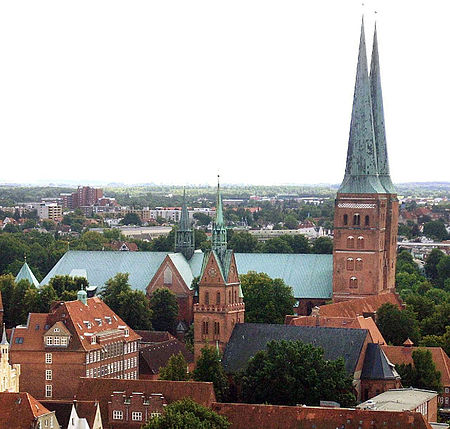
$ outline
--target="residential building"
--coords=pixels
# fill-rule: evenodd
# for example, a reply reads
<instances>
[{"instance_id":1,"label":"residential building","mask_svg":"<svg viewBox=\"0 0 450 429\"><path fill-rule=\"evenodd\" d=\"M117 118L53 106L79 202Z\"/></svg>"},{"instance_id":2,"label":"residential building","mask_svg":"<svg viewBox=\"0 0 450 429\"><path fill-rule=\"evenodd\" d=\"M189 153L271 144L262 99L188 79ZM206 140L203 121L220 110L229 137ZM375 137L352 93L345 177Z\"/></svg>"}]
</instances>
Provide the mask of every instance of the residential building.
<instances>
[{"instance_id":1,"label":"residential building","mask_svg":"<svg viewBox=\"0 0 450 429\"><path fill-rule=\"evenodd\" d=\"M17 364L13 365L10 364L9 353L9 345L6 334L6 329L3 324L3 330L1 339L0 344L0 392L19 392L20 369L20 365Z\"/></svg>"},{"instance_id":2,"label":"residential building","mask_svg":"<svg viewBox=\"0 0 450 429\"><path fill-rule=\"evenodd\" d=\"M38 203L34 203L30 204L31 209L36 210L38 216L40 220L51 220L56 222L61 220L63 216L63 207L57 203L49 202L42 202Z\"/></svg>"},{"instance_id":3,"label":"residential building","mask_svg":"<svg viewBox=\"0 0 450 429\"><path fill-rule=\"evenodd\" d=\"M0 428L11 429L61 429L54 412L50 411L46 408L30 394L25 392L15 393L8 393L4 392L0 394Z\"/></svg>"},{"instance_id":4,"label":"residential building","mask_svg":"<svg viewBox=\"0 0 450 429\"><path fill-rule=\"evenodd\" d=\"M14 328L11 335L11 363L21 364L21 389L40 399L72 399L77 387L79 377L103 378L110 377L130 379L138 379L138 344L139 336L99 298L87 298L86 291L78 291L78 299L74 301L54 303L48 314L30 313L26 325L21 325Z\"/></svg>"},{"instance_id":5,"label":"residential building","mask_svg":"<svg viewBox=\"0 0 450 429\"><path fill-rule=\"evenodd\" d=\"M370 74L368 73L364 29L362 22L356 79L345 176L336 196L334 225L333 278L333 302L392 292L395 287L395 275L398 211L398 198L390 178L385 132L376 29L374 36Z\"/></svg>"},{"instance_id":6,"label":"residential building","mask_svg":"<svg viewBox=\"0 0 450 429\"><path fill-rule=\"evenodd\" d=\"M165 405L187 397L204 406L210 407L215 400L213 384L208 382L178 381L150 380L101 379L81 378L76 395L78 400L99 401L104 429L129 428L139 428L154 415L159 414Z\"/></svg>"},{"instance_id":7,"label":"residential building","mask_svg":"<svg viewBox=\"0 0 450 429\"><path fill-rule=\"evenodd\" d=\"M399 389L392 389L384 392L374 397L369 400L358 405L357 408L364 409L386 411L413 411L421 413L425 417L428 422L437 422L437 392L433 391L413 388L401 388Z\"/></svg>"}]
</instances>

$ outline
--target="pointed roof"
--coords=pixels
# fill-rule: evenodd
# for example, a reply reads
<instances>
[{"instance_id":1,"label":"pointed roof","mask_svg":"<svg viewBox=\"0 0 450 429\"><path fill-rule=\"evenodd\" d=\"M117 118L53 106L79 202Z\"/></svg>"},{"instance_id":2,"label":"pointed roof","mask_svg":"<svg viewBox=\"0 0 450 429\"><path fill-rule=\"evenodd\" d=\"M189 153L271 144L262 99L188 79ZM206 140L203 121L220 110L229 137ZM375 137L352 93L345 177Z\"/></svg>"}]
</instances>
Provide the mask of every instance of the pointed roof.
<instances>
[{"instance_id":1,"label":"pointed roof","mask_svg":"<svg viewBox=\"0 0 450 429\"><path fill-rule=\"evenodd\" d=\"M361 379L383 380L394 379L399 379L400 377L396 370L394 365L389 361L379 344L369 343L367 348L362 371L361 375Z\"/></svg>"},{"instance_id":2,"label":"pointed roof","mask_svg":"<svg viewBox=\"0 0 450 429\"><path fill-rule=\"evenodd\" d=\"M364 27L364 19L362 21L358 60L351 121L346 166L344 179L338 191L340 193L386 193L379 180L378 176L375 141L372 113L371 97L368 73Z\"/></svg>"},{"instance_id":3,"label":"pointed roof","mask_svg":"<svg viewBox=\"0 0 450 429\"><path fill-rule=\"evenodd\" d=\"M3 324L3 329L2 338L0 344L1 345L9 345L8 340L7 342L6 329L5 324Z\"/></svg>"},{"instance_id":4,"label":"pointed roof","mask_svg":"<svg viewBox=\"0 0 450 429\"><path fill-rule=\"evenodd\" d=\"M186 202L186 197L185 188L183 191L183 199L182 206L181 215L179 223L179 230L182 231L188 231L191 229L190 226L189 216L187 207Z\"/></svg>"},{"instance_id":5,"label":"pointed roof","mask_svg":"<svg viewBox=\"0 0 450 429\"><path fill-rule=\"evenodd\" d=\"M224 228L224 219L223 215L222 198L220 189L219 176L218 177L217 192L217 196L216 213L215 226L223 226Z\"/></svg>"},{"instance_id":6,"label":"pointed roof","mask_svg":"<svg viewBox=\"0 0 450 429\"><path fill-rule=\"evenodd\" d=\"M381 83L379 58L376 23L375 25L370 74L370 83L372 107L375 139L376 143L376 151L378 172L380 181L387 193L397 194L390 177L387 149L385 126L383 102Z\"/></svg>"},{"instance_id":7,"label":"pointed roof","mask_svg":"<svg viewBox=\"0 0 450 429\"><path fill-rule=\"evenodd\" d=\"M28 265L26 261L24 263L20 270L15 279L16 284L17 283L22 280L27 280L30 284L36 286L34 287L39 287L39 283Z\"/></svg>"}]
</instances>

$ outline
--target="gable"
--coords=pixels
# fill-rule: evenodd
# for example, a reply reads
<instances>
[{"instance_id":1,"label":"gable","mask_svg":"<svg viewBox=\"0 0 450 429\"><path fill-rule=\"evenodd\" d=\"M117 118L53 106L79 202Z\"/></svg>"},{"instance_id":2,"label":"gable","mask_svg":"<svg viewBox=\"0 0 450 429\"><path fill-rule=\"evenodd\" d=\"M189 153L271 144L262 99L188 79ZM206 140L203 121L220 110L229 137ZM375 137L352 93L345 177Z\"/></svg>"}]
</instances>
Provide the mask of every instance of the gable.
<instances>
[{"instance_id":1,"label":"gable","mask_svg":"<svg viewBox=\"0 0 450 429\"><path fill-rule=\"evenodd\" d=\"M205 256L200 280L198 285L225 285L226 281L223 275L222 268L214 251L209 251Z\"/></svg>"}]
</instances>

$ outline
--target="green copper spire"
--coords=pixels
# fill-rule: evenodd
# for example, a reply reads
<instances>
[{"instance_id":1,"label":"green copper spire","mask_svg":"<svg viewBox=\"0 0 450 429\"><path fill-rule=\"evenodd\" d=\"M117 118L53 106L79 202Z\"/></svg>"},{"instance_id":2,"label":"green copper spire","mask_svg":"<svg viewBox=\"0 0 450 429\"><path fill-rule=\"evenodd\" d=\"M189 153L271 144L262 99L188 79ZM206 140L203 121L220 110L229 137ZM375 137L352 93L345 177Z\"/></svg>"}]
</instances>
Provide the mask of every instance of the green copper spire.
<instances>
[{"instance_id":1,"label":"green copper spire","mask_svg":"<svg viewBox=\"0 0 450 429\"><path fill-rule=\"evenodd\" d=\"M176 232L175 237L175 252L179 252L183 254L187 260L190 260L193 254L195 249L194 236L194 232L191 227L189 219L189 215L186 203L186 194L184 189L183 191L183 199L180 219L179 224L179 228Z\"/></svg>"},{"instance_id":2,"label":"green copper spire","mask_svg":"<svg viewBox=\"0 0 450 429\"><path fill-rule=\"evenodd\" d=\"M222 199L220 189L219 177L218 175L217 195L216 212L216 216L215 220L213 224L212 237L212 249L218 254L221 259L223 258L226 252L227 246L227 234L224 220L222 204Z\"/></svg>"},{"instance_id":3,"label":"green copper spire","mask_svg":"<svg viewBox=\"0 0 450 429\"><path fill-rule=\"evenodd\" d=\"M386 193L379 180L377 166L375 140L373 124L371 98L368 71L364 27L364 21L362 21L358 60L351 121L346 166L344 179L338 191L340 193Z\"/></svg>"},{"instance_id":4,"label":"green copper spire","mask_svg":"<svg viewBox=\"0 0 450 429\"><path fill-rule=\"evenodd\" d=\"M383 101L381 83L379 59L376 23L375 25L371 63L370 78L371 96L373 116L374 130L376 145L377 165L378 169L379 179L386 192L392 194L396 194L397 193L392 183L390 176L387 151L386 137L384 116Z\"/></svg>"},{"instance_id":5,"label":"green copper spire","mask_svg":"<svg viewBox=\"0 0 450 429\"><path fill-rule=\"evenodd\" d=\"M26 257L25 256L25 261L15 279L15 283L17 283L22 280L27 280L30 284L36 286L34 287L39 287L39 283L28 265L26 261Z\"/></svg>"}]
</instances>

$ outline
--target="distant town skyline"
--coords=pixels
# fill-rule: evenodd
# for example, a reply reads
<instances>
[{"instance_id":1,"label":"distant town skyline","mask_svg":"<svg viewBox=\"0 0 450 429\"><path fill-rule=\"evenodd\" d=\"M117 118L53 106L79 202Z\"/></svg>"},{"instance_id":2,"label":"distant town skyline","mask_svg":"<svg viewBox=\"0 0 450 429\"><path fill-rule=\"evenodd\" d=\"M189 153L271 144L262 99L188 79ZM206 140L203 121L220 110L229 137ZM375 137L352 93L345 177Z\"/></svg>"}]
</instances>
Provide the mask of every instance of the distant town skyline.
<instances>
[{"instance_id":1,"label":"distant town skyline","mask_svg":"<svg viewBox=\"0 0 450 429\"><path fill-rule=\"evenodd\" d=\"M266 1L149 3L141 0L125 7L118 1L69 4L53 1L40 4L33 2L2 4L0 18L0 55L4 65L0 71L2 126L0 130L4 159L0 173L0 183L105 185L110 183L186 185L214 184L219 171L225 184L278 185L340 184L344 174L362 12L365 16L368 55L370 59L375 15L377 23L389 159L394 183L448 181L450 148L447 101L450 97L448 74L450 57L446 54L450 31L446 22L450 7L445 0L427 2L374 0L339 3L328 0L317 3L289 0L281 4Z\"/></svg>"}]
</instances>

